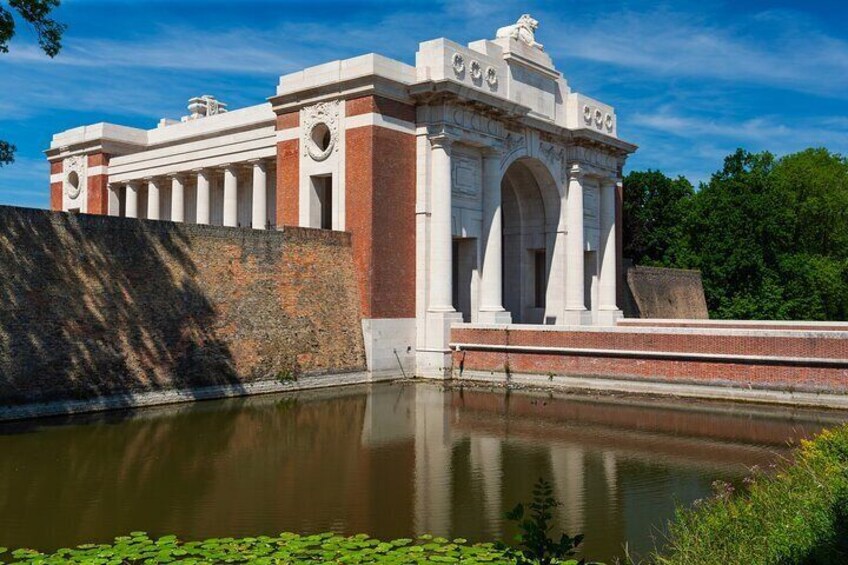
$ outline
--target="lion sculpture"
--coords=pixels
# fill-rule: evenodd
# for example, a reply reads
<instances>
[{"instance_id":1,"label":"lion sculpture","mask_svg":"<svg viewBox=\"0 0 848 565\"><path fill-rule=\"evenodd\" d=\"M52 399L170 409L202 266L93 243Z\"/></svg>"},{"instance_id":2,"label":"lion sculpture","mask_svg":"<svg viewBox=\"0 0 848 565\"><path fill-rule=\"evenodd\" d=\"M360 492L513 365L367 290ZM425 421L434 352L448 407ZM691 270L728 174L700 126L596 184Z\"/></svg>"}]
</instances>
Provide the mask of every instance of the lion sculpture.
<instances>
[{"instance_id":1,"label":"lion sculpture","mask_svg":"<svg viewBox=\"0 0 848 565\"><path fill-rule=\"evenodd\" d=\"M521 41L531 46L539 49L543 48L542 44L535 41L535 32L539 25L538 21L534 19L528 14L523 14L515 24L500 28L497 32L497 38L510 37Z\"/></svg>"}]
</instances>

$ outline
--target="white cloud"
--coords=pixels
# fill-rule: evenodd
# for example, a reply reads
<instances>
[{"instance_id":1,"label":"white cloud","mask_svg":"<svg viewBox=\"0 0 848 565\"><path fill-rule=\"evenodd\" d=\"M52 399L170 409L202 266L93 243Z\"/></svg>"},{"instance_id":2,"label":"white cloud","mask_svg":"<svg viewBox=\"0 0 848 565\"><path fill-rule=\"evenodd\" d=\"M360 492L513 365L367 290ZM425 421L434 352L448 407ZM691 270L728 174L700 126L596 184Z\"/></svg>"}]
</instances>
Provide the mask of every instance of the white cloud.
<instances>
[{"instance_id":1,"label":"white cloud","mask_svg":"<svg viewBox=\"0 0 848 565\"><path fill-rule=\"evenodd\" d=\"M666 111L656 113L638 114L629 117L630 124L689 139L719 138L725 141L734 141L740 144L758 144L769 145L776 152L780 152L783 147L794 149L809 146L829 146L835 149L848 148L848 120L841 116L831 116L797 119L792 123L787 123L787 118L776 116L762 116L742 121L726 120L718 120L700 116L672 114Z\"/></svg>"},{"instance_id":2,"label":"white cloud","mask_svg":"<svg viewBox=\"0 0 848 565\"><path fill-rule=\"evenodd\" d=\"M571 57L608 64L637 71L650 76L681 77L728 80L738 83L764 85L803 92L842 97L848 96L848 41L827 35L804 17L794 12L764 12L747 17L741 14L736 24L720 26L695 16L661 9L643 12L627 11L607 13L576 28L567 21L556 21L556 15L546 28L576 29L573 33L554 36L545 40L547 48L557 57Z\"/></svg>"},{"instance_id":3,"label":"white cloud","mask_svg":"<svg viewBox=\"0 0 848 565\"><path fill-rule=\"evenodd\" d=\"M0 204L10 204L34 207L46 207L49 203L49 166L46 160L39 160L30 158L18 157L12 165L7 165L0 168Z\"/></svg>"}]
</instances>

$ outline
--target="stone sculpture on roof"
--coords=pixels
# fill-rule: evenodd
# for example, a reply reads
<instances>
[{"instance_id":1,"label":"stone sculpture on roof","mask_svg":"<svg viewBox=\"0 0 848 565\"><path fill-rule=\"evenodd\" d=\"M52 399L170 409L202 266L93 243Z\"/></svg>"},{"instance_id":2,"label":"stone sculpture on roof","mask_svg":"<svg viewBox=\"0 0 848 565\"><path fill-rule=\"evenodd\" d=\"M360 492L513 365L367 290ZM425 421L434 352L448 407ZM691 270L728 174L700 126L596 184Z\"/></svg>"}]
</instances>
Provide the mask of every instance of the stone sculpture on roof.
<instances>
[{"instance_id":1,"label":"stone sculpture on roof","mask_svg":"<svg viewBox=\"0 0 848 565\"><path fill-rule=\"evenodd\" d=\"M496 34L497 38L509 37L523 42L532 47L543 49L543 45L535 41L535 32L540 23L528 14L523 14L516 23L499 29Z\"/></svg>"}]
</instances>

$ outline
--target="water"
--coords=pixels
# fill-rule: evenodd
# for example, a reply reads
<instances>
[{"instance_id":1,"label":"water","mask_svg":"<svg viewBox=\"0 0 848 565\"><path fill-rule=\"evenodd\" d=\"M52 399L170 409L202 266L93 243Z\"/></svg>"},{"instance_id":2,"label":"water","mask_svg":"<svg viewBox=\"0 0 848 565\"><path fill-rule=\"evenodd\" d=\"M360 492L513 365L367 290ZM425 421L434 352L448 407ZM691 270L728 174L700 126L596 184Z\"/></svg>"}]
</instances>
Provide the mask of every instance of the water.
<instances>
[{"instance_id":1,"label":"water","mask_svg":"<svg viewBox=\"0 0 848 565\"><path fill-rule=\"evenodd\" d=\"M753 465L764 467L788 455L790 443L848 418L845 413L659 400L440 388L431 384L389 384L201 403L128 412L0 425L0 546L33 547L44 550L88 542L103 542L134 530L192 538L273 534L283 531L365 533L385 538L405 537L426 532L478 541L508 538L515 534L502 518L504 510L529 499L533 482L542 475L550 480L563 504L556 513L557 524L571 533L586 533L585 555L606 561L622 554L625 541L636 554L645 554L661 539L661 526L672 516L675 502L686 504L709 494L716 479L739 483Z\"/></svg>"}]
</instances>

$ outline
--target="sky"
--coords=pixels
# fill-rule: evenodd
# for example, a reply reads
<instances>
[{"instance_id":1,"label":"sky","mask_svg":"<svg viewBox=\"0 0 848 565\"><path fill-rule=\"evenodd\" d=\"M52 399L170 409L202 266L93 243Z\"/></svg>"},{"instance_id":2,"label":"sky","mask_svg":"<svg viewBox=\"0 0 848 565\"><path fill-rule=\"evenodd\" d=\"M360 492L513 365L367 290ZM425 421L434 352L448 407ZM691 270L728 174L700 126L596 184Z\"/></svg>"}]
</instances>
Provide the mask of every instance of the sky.
<instances>
[{"instance_id":1,"label":"sky","mask_svg":"<svg viewBox=\"0 0 848 565\"><path fill-rule=\"evenodd\" d=\"M520 1L507 0L311 2L190 0L135 1L64 0L55 17L67 25L63 51L52 60L39 50L33 31L20 22L8 54L0 54L0 137L18 146L15 164L0 168L0 204L46 208L49 204L49 170L43 154L54 132L101 121L151 129L163 117L180 118L190 97L211 93L234 109L260 103L274 93L279 76L315 64L375 52L413 64L418 43L443 36L461 43L494 37L497 28L513 23L525 11L541 22L537 37L573 89L616 107L619 136L639 146L625 170L659 169L672 176L684 175L696 184L721 168L724 157L739 147L781 155L813 146L848 153L848 2L729 1L661 2L646 0Z\"/></svg>"}]
</instances>

